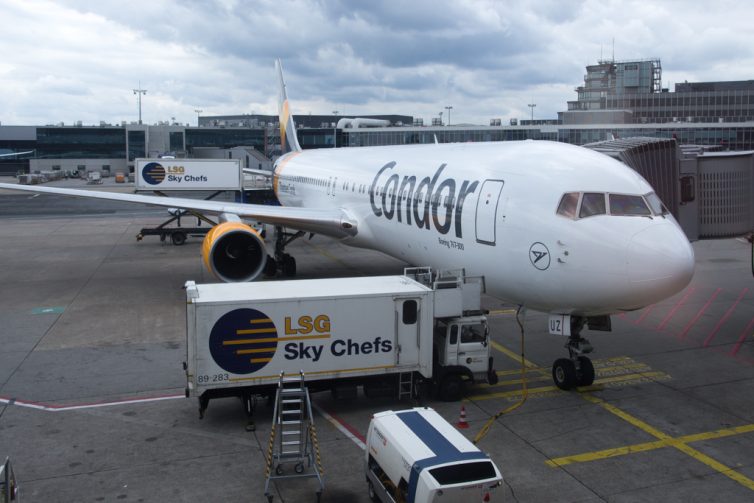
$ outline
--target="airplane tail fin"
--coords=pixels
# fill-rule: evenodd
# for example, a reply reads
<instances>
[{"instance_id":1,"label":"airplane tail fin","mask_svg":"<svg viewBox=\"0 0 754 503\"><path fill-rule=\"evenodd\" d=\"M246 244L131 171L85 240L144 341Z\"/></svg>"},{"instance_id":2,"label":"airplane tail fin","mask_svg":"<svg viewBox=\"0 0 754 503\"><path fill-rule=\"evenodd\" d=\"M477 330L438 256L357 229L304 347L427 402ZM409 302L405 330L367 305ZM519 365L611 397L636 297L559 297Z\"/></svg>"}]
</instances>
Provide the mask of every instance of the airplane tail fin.
<instances>
[{"instance_id":1,"label":"airplane tail fin","mask_svg":"<svg viewBox=\"0 0 754 503\"><path fill-rule=\"evenodd\" d=\"M277 59L275 64L278 75L279 85L279 89L278 106L282 155L292 151L301 151L296 134L296 130L292 115L290 111L283 75L281 59Z\"/></svg>"}]
</instances>

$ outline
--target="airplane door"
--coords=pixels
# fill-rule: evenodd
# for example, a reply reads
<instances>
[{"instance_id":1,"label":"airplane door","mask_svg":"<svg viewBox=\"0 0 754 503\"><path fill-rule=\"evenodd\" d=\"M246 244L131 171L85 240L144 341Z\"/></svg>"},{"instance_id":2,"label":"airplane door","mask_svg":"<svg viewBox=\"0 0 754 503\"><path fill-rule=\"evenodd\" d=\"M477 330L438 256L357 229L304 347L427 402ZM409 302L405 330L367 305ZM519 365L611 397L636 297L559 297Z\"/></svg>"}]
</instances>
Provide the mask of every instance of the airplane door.
<instances>
[{"instance_id":1,"label":"airplane door","mask_svg":"<svg viewBox=\"0 0 754 503\"><path fill-rule=\"evenodd\" d=\"M502 180L484 180L477 203L476 214L476 238L477 242L494 246L496 242L496 226L497 210L501 193L504 183Z\"/></svg>"}]
</instances>

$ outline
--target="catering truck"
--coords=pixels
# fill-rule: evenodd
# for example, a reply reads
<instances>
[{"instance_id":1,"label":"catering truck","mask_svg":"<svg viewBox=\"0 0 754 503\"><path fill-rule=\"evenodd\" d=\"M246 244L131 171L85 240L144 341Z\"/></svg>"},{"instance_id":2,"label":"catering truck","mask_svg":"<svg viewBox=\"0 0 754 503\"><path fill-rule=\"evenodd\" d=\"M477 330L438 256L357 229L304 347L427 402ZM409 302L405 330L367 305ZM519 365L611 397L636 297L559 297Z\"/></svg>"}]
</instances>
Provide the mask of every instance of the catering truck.
<instances>
[{"instance_id":1,"label":"catering truck","mask_svg":"<svg viewBox=\"0 0 754 503\"><path fill-rule=\"evenodd\" d=\"M487 319L479 307L484 278L467 278L462 271L438 275L427 268L411 268L403 275L389 276L215 284L186 283L187 309L187 360L184 365L187 381L186 395L199 397L201 415L212 398L236 395L248 402L255 395L274 396L280 374L304 374L310 391L329 389L336 396L353 397L361 385L366 395L416 396L423 389L432 386L442 400L460 400L466 383L497 382L491 355Z\"/></svg>"},{"instance_id":2,"label":"catering truck","mask_svg":"<svg viewBox=\"0 0 754 503\"><path fill-rule=\"evenodd\" d=\"M373 416L367 433L365 455L365 472L369 495L372 500L387 503L405 502L426 503L436 502L449 503L463 503L501 501L503 495L496 490L502 483L503 478L493 461L431 408L415 408L410 410L380 412Z\"/></svg>"}]
</instances>

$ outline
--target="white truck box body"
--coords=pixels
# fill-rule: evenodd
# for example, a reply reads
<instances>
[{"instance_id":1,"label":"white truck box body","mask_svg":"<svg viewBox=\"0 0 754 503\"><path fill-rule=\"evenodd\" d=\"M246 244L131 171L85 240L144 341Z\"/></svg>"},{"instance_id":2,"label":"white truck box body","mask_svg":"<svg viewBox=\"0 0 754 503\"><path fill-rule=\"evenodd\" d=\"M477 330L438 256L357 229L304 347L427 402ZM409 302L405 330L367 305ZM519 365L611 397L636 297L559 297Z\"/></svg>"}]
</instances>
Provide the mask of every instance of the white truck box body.
<instances>
[{"instance_id":1,"label":"white truck box body","mask_svg":"<svg viewBox=\"0 0 754 503\"><path fill-rule=\"evenodd\" d=\"M405 276L374 277L211 284L197 285L187 282L187 376L190 395L198 395L208 389L276 384L281 371L291 375L303 370L308 381L416 371L429 378L432 372L433 290ZM418 309L415 323L404 323L402 308L406 300L414 300Z\"/></svg>"},{"instance_id":2,"label":"white truck box body","mask_svg":"<svg viewBox=\"0 0 754 503\"><path fill-rule=\"evenodd\" d=\"M415 408L402 411L386 411L374 415L370 424L366 441L366 459L373 458L395 487L400 487L402 479L407 486L407 500L418 503L439 502L448 503L452 502L467 503L474 501L483 501L485 494L489 494L488 501L494 501L495 489L502 483L502 475L486 454L481 451L431 408Z\"/></svg>"},{"instance_id":3,"label":"white truck box body","mask_svg":"<svg viewBox=\"0 0 754 503\"><path fill-rule=\"evenodd\" d=\"M241 190L243 186L243 174L239 159L170 159L162 158L148 159L140 158L135 160L135 183L137 191L172 190Z\"/></svg>"}]
</instances>

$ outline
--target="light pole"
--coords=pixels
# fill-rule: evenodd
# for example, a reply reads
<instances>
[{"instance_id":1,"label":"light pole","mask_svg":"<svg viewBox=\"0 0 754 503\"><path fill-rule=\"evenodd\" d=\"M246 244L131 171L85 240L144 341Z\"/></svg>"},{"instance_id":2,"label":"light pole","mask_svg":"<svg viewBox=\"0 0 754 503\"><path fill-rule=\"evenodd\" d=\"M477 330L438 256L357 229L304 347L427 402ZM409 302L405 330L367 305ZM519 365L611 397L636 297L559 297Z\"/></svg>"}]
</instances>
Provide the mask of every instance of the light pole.
<instances>
[{"instance_id":1,"label":"light pole","mask_svg":"<svg viewBox=\"0 0 754 503\"><path fill-rule=\"evenodd\" d=\"M447 116L447 125L449 126L451 125L450 120L450 110L453 109L453 106L445 106L444 108L448 111Z\"/></svg>"},{"instance_id":2,"label":"light pole","mask_svg":"<svg viewBox=\"0 0 754 503\"><path fill-rule=\"evenodd\" d=\"M527 105L531 110L531 118L532 124L533 126L534 114L534 107L536 107L536 103L532 103Z\"/></svg>"},{"instance_id":3,"label":"light pole","mask_svg":"<svg viewBox=\"0 0 754 503\"><path fill-rule=\"evenodd\" d=\"M204 111L200 109L194 109L194 110L197 114L197 126L198 128L200 124L199 123L200 114Z\"/></svg>"},{"instance_id":4,"label":"light pole","mask_svg":"<svg viewBox=\"0 0 754 503\"><path fill-rule=\"evenodd\" d=\"M141 89L140 82L139 80L139 88L137 89L133 89L133 93L138 96L137 102L138 101L139 119L139 123L141 126L142 122L142 114L141 101L141 97L147 93L147 90L143 89Z\"/></svg>"},{"instance_id":5,"label":"light pole","mask_svg":"<svg viewBox=\"0 0 754 503\"><path fill-rule=\"evenodd\" d=\"M334 135L333 140L333 148L337 148L337 119L334 124L335 124L333 131ZM339 112L340 111L335 110L332 112L336 119Z\"/></svg>"}]
</instances>

